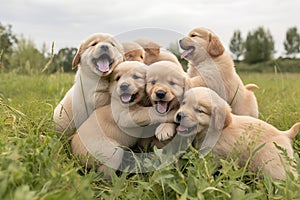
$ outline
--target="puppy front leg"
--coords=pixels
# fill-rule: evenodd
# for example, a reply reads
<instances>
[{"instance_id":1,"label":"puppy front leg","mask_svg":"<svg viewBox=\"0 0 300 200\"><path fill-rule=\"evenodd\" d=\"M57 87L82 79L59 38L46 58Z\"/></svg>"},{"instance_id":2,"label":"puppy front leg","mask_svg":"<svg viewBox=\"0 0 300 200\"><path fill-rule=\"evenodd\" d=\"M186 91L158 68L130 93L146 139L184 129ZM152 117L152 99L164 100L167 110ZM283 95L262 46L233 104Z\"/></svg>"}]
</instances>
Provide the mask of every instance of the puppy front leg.
<instances>
[{"instance_id":1,"label":"puppy front leg","mask_svg":"<svg viewBox=\"0 0 300 200\"><path fill-rule=\"evenodd\" d=\"M64 133L68 135L70 135L73 133L74 133L75 126L72 107L73 103L72 105L73 86L66 94L65 96L57 106L54 110L53 115L53 119L55 123L56 126L55 129L57 132Z\"/></svg>"},{"instance_id":2,"label":"puppy front leg","mask_svg":"<svg viewBox=\"0 0 300 200\"><path fill-rule=\"evenodd\" d=\"M103 172L103 178L110 178L109 170L115 171L121 164L124 152L121 148L118 148L119 144L112 140L96 140L100 138L91 137L90 139L95 141L95 144L87 143L86 139L79 135L77 132L72 138L71 144L72 150L74 156L78 157L80 163L84 166L91 169L93 165L97 167L97 172Z\"/></svg>"},{"instance_id":3,"label":"puppy front leg","mask_svg":"<svg viewBox=\"0 0 300 200\"><path fill-rule=\"evenodd\" d=\"M176 111L172 110L166 115L158 115L154 108L152 107L137 107L136 109L132 110L128 110L120 113L118 117L117 124L122 127L132 128L136 127L147 126L153 124L161 123L166 122L173 122Z\"/></svg>"},{"instance_id":4,"label":"puppy front leg","mask_svg":"<svg viewBox=\"0 0 300 200\"><path fill-rule=\"evenodd\" d=\"M134 109L130 109L123 111L120 113L116 113L116 115L114 115L114 118L116 122L120 127L129 128L135 128L148 125L151 121L149 114L149 107L137 107Z\"/></svg>"},{"instance_id":5,"label":"puppy front leg","mask_svg":"<svg viewBox=\"0 0 300 200\"><path fill-rule=\"evenodd\" d=\"M150 112L151 124L164 123L172 123L174 122L174 118L175 114L177 111L178 110L174 109L170 111L165 115L158 114L155 110L154 107L151 107L150 111L148 112Z\"/></svg>"},{"instance_id":6,"label":"puppy front leg","mask_svg":"<svg viewBox=\"0 0 300 200\"><path fill-rule=\"evenodd\" d=\"M108 136L103 131L101 127L97 126L98 120L96 115L93 112L92 115L80 126L78 130L72 138L71 142L71 146L73 155L77 156L80 158L79 160L82 165L86 165L89 168L96 164L97 168L97 171L104 173L104 178L109 178L109 174L108 171L110 167L113 171L117 170L121 163L123 158L124 150L120 147L120 143Z\"/></svg>"},{"instance_id":7,"label":"puppy front leg","mask_svg":"<svg viewBox=\"0 0 300 200\"><path fill-rule=\"evenodd\" d=\"M174 123L163 123L159 125L156 129L155 134L156 138L160 141L164 141L169 139L173 137L176 132L175 130L176 128L176 124Z\"/></svg>"}]
</instances>

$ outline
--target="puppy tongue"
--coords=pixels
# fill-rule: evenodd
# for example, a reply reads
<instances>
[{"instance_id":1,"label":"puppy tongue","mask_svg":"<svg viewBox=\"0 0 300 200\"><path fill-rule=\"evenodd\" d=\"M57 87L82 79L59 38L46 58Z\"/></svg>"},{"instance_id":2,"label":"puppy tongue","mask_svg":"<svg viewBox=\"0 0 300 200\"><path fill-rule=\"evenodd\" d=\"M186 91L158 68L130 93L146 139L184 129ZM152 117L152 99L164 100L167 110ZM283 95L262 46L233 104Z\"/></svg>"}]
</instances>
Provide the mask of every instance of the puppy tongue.
<instances>
[{"instance_id":1,"label":"puppy tongue","mask_svg":"<svg viewBox=\"0 0 300 200\"><path fill-rule=\"evenodd\" d=\"M125 94L121 96L121 98L122 102L127 103L131 100L131 95L129 94Z\"/></svg>"},{"instance_id":2,"label":"puppy tongue","mask_svg":"<svg viewBox=\"0 0 300 200\"><path fill-rule=\"evenodd\" d=\"M180 132L184 132L184 131L188 130L188 128L184 126L180 125L178 126L177 126L176 130Z\"/></svg>"},{"instance_id":3,"label":"puppy tongue","mask_svg":"<svg viewBox=\"0 0 300 200\"><path fill-rule=\"evenodd\" d=\"M185 57L193 51L192 47L191 49L189 49L183 52L182 56L181 54L181 59L185 58Z\"/></svg>"},{"instance_id":4,"label":"puppy tongue","mask_svg":"<svg viewBox=\"0 0 300 200\"><path fill-rule=\"evenodd\" d=\"M109 64L109 60L107 59L100 59L102 60L98 60L97 63L98 70L104 73L109 71L110 69Z\"/></svg>"},{"instance_id":5,"label":"puppy tongue","mask_svg":"<svg viewBox=\"0 0 300 200\"><path fill-rule=\"evenodd\" d=\"M159 113L163 113L167 112L168 104L168 102L160 101L157 103L157 110Z\"/></svg>"}]
</instances>

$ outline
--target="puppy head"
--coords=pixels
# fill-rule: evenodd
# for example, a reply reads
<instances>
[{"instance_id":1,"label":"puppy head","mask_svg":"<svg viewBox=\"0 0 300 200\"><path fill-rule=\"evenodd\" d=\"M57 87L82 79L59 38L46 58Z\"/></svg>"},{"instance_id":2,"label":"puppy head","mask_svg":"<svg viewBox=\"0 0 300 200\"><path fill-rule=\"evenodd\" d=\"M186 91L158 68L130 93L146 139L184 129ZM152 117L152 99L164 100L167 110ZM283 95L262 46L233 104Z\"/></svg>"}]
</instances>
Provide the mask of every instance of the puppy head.
<instances>
[{"instance_id":1,"label":"puppy head","mask_svg":"<svg viewBox=\"0 0 300 200\"><path fill-rule=\"evenodd\" d=\"M197 87L188 90L185 94L183 101L179 109L175 115L174 120L176 123L180 123L176 130L179 134L186 135L191 135L196 134L208 129L209 127L215 130L219 131L227 127L231 122L231 109L229 105L216 93L212 90L208 88L201 87Z\"/></svg>"},{"instance_id":2,"label":"puppy head","mask_svg":"<svg viewBox=\"0 0 300 200\"><path fill-rule=\"evenodd\" d=\"M117 64L123 61L123 51L122 47L112 36L108 34L99 33L91 36L81 44L73 60L72 65L73 69L80 65L84 71L88 72L92 72L100 76L105 76L109 75L113 71Z\"/></svg>"},{"instance_id":3,"label":"puppy head","mask_svg":"<svg viewBox=\"0 0 300 200\"><path fill-rule=\"evenodd\" d=\"M149 56L158 56L160 52L160 45L150 40L146 39L139 39L135 41L137 43L144 49L146 53L146 57Z\"/></svg>"},{"instance_id":4,"label":"puppy head","mask_svg":"<svg viewBox=\"0 0 300 200\"><path fill-rule=\"evenodd\" d=\"M120 100L121 104L125 106L129 106L138 103L146 96L145 91L147 66L140 62L136 61L126 61L119 64L112 73L110 90L113 98Z\"/></svg>"},{"instance_id":5,"label":"puppy head","mask_svg":"<svg viewBox=\"0 0 300 200\"><path fill-rule=\"evenodd\" d=\"M168 61L160 61L150 65L147 74L146 79L147 83L146 87L146 91L152 103L155 107L157 112L161 114L164 114L176 107L179 106L179 102L182 100L185 88L187 87L187 75L183 72L182 67L172 62Z\"/></svg>"},{"instance_id":6,"label":"puppy head","mask_svg":"<svg viewBox=\"0 0 300 200\"><path fill-rule=\"evenodd\" d=\"M126 61L138 61L144 63L145 53L144 49L137 43L135 42L124 42L122 44L124 51L124 57Z\"/></svg>"},{"instance_id":7,"label":"puppy head","mask_svg":"<svg viewBox=\"0 0 300 200\"><path fill-rule=\"evenodd\" d=\"M217 36L211 31L207 29L203 28L195 28L185 37L179 41L180 47L184 50L185 50L181 57L189 61L189 62L198 63L202 61L206 58L206 53L207 53L212 57L217 57L223 54L225 50L221 42Z\"/></svg>"}]
</instances>

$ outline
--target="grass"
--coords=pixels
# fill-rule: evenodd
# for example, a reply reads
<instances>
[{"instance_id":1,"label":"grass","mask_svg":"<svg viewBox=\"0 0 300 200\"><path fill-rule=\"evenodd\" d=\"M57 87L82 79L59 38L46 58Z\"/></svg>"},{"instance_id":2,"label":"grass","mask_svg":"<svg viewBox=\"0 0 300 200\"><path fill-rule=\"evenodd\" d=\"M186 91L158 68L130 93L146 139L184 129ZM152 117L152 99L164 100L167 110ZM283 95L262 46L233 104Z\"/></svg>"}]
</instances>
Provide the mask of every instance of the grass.
<instances>
[{"instance_id":1,"label":"grass","mask_svg":"<svg viewBox=\"0 0 300 200\"><path fill-rule=\"evenodd\" d=\"M0 199L112 199L300 199L300 180L296 180L290 175L286 181L274 181L266 175L262 180L258 178L256 174L249 172L246 167L239 168L235 160L219 160L210 154L203 158L199 157L197 151L191 149L178 161L162 169L144 174L127 174L113 175L112 180L104 180L101 175L92 171L88 173L78 165L77 160L71 155L68 138L53 131L52 114L54 108L72 84L75 74L64 74L25 76L10 73L0 74L0 176ZM245 83L256 83L261 88L255 91L259 104L260 118L283 130L291 127L295 122L300 121L300 74L271 74L245 73L240 75ZM296 151L300 153L300 133L293 144ZM217 163L223 163L220 170ZM300 163L296 167L300 173Z\"/></svg>"},{"instance_id":2,"label":"grass","mask_svg":"<svg viewBox=\"0 0 300 200\"><path fill-rule=\"evenodd\" d=\"M257 63L253 64L248 64L244 62L235 62L236 67L238 72L244 72L269 73L273 73L274 71L286 73L299 73L300 71L300 59L294 58L296 59L286 58L277 58L279 59L274 59L267 61Z\"/></svg>"}]
</instances>

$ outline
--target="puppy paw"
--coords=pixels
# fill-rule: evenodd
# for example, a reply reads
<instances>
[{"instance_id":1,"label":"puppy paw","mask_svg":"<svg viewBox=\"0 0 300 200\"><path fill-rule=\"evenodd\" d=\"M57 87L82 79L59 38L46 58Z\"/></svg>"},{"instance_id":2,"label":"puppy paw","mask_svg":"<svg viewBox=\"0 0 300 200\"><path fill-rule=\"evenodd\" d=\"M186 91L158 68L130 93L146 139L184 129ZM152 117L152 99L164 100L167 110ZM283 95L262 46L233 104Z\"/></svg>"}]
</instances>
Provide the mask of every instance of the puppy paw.
<instances>
[{"instance_id":1,"label":"puppy paw","mask_svg":"<svg viewBox=\"0 0 300 200\"><path fill-rule=\"evenodd\" d=\"M175 124L173 123L163 123L159 125L156 129L155 134L156 138L160 141L164 141L169 139L173 137L176 131L175 130Z\"/></svg>"}]
</instances>

